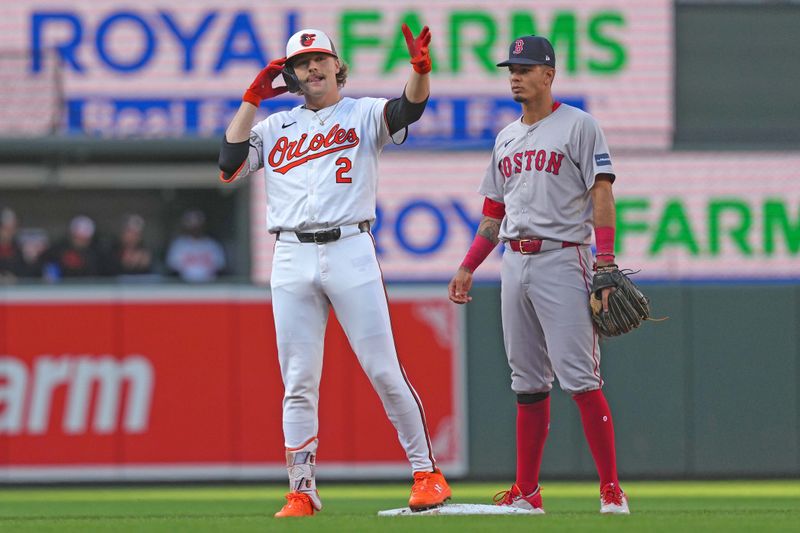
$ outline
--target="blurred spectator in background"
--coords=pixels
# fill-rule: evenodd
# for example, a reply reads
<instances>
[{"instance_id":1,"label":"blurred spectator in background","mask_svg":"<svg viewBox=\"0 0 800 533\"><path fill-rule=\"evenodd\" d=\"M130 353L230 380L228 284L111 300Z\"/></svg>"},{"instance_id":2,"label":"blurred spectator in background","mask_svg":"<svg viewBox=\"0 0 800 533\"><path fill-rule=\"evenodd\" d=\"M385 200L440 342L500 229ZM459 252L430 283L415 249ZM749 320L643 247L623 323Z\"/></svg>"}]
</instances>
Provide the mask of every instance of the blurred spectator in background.
<instances>
[{"instance_id":1,"label":"blurred spectator in background","mask_svg":"<svg viewBox=\"0 0 800 533\"><path fill-rule=\"evenodd\" d=\"M37 278L41 277L42 271L42 259L44 252L49 248L49 237L45 229L39 228L23 228L19 230L18 239L22 252L24 266L25 276L35 277Z\"/></svg>"},{"instance_id":2,"label":"blurred spectator in background","mask_svg":"<svg viewBox=\"0 0 800 533\"><path fill-rule=\"evenodd\" d=\"M154 270L153 253L145 244L143 239L145 222L141 216L133 214L124 217L122 227L118 239L112 246L109 256L109 273L113 275L137 275L152 274Z\"/></svg>"},{"instance_id":3,"label":"blurred spectator in background","mask_svg":"<svg viewBox=\"0 0 800 533\"><path fill-rule=\"evenodd\" d=\"M226 266L225 254L222 245L217 241L205 233L205 214L198 210L188 210L181 216L181 228L182 234L172 241L169 247L167 255L167 265L170 270L178 275L184 281L198 283L214 281Z\"/></svg>"},{"instance_id":4,"label":"blurred spectator in background","mask_svg":"<svg viewBox=\"0 0 800 533\"><path fill-rule=\"evenodd\" d=\"M87 216L79 215L72 219L69 226L68 236L63 240L55 244L45 252L43 259L43 275L46 280L52 282L64 277L88 277L97 276L102 273L103 258L95 241L95 222Z\"/></svg>"},{"instance_id":5,"label":"blurred spectator in background","mask_svg":"<svg viewBox=\"0 0 800 533\"><path fill-rule=\"evenodd\" d=\"M0 283L7 282L13 282L18 277L26 275L26 266L23 255L22 249L17 236L18 222L16 215L10 208L2 208L0 211Z\"/></svg>"}]
</instances>

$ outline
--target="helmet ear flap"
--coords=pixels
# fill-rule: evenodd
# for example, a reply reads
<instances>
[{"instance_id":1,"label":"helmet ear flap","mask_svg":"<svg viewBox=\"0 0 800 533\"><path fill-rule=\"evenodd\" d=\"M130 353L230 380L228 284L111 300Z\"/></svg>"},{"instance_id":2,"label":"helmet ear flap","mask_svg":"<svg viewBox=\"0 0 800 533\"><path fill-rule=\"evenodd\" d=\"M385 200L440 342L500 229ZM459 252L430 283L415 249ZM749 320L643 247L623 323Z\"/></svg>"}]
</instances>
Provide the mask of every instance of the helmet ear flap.
<instances>
[{"instance_id":1,"label":"helmet ear flap","mask_svg":"<svg viewBox=\"0 0 800 533\"><path fill-rule=\"evenodd\" d=\"M292 93L296 93L300 90L299 81L292 66L291 67L288 63L284 65L282 71L282 75L287 87L288 91Z\"/></svg>"}]
</instances>

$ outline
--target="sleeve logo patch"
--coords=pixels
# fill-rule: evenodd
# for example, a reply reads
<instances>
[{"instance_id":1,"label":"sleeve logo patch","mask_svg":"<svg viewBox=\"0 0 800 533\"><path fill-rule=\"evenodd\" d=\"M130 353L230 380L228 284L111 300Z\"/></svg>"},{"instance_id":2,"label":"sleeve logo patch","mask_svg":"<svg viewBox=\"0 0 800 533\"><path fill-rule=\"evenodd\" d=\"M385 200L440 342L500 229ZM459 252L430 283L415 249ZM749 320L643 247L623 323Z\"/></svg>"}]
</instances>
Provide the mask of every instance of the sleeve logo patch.
<instances>
[{"instance_id":1,"label":"sleeve logo patch","mask_svg":"<svg viewBox=\"0 0 800 533\"><path fill-rule=\"evenodd\" d=\"M603 153L601 154L595 154L595 161L597 166L611 166L611 161L609 153Z\"/></svg>"}]
</instances>

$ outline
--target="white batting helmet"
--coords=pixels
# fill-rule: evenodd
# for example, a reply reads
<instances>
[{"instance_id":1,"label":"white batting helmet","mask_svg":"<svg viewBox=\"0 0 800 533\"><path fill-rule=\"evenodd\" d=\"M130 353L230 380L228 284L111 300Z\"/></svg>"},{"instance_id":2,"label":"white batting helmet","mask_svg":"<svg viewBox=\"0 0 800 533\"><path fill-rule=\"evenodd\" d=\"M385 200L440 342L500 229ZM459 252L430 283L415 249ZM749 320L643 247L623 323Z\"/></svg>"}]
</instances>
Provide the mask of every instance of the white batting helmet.
<instances>
[{"instance_id":1,"label":"white batting helmet","mask_svg":"<svg viewBox=\"0 0 800 533\"><path fill-rule=\"evenodd\" d=\"M314 29L302 29L291 36L286 45L286 56L287 60L304 53L315 52L320 52L328 54L338 58L338 56L331 40L324 32Z\"/></svg>"}]
</instances>

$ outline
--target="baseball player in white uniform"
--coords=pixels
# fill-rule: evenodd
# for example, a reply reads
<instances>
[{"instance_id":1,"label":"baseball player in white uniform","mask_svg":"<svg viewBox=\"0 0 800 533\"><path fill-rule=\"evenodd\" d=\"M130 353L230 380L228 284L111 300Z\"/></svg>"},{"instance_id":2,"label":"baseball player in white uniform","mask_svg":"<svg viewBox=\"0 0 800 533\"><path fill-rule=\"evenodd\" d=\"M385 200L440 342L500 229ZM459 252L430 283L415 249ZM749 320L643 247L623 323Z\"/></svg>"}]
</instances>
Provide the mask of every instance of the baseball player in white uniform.
<instances>
[{"instance_id":1,"label":"baseball player in white uniform","mask_svg":"<svg viewBox=\"0 0 800 533\"><path fill-rule=\"evenodd\" d=\"M478 192L485 196L483 215L475 240L449 286L449 299L458 304L468 303L473 272L501 240L505 246L501 275L501 308L505 349L512 372L512 390L517 394L517 478L511 489L495 496L496 503L543 513L538 474L550 421L550 393L554 376L578 404L584 429L600 477L601 513L629 514L628 504L617 477L613 424L610 410L601 389L600 351L588 304L592 279L591 233L594 229L597 246L596 266L613 265L615 212L612 188L615 176L604 134L592 116L578 109L553 100L551 89L555 74L555 55L551 43L542 37L526 36L512 42L508 60L497 65L509 68L509 81L514 99L522 104L523 115L498 133L491 160ZM601 294L607 311L609 288Z\"/></svg>"},{"instance_id":2,"label":"baseball player in white uniform","mask_svg":"<svg viewBox=\"0 0 800 533\"><path fill-rule=\"evenodd\" d=\"M243 97L243 103L227 129L220 155L221 180L229 182L264 167L268 202L268 231L277 235L271 280L272 299L280 366L285 389L283 405L283 424L290 489L287 502L275 517L312 515L323 508L314 479L318 438L318 400L323 358L323 340L331 305L361 365L376 390L412 466L414 482L408 506L417 511L442 505L452 492L435 462L422 404L398 360L391 329L387 299L370 227L375 220L379 154L388 142L403 143L409 125L421 117L429 96L430 32L426 26L416 38L404 24L403 30L414 66L402 95L396 99L343 97L340 92L347 78L347 65L339 59L330 37L318 29L302 29L287 41L286 57L273 61L263 69ZM289 111L276 113L253 126L254 117L260 101L288 91L303 95L305 103ZM272 87L277 75L282 74L288 86Z\"/></svg>"}]
</instances>

